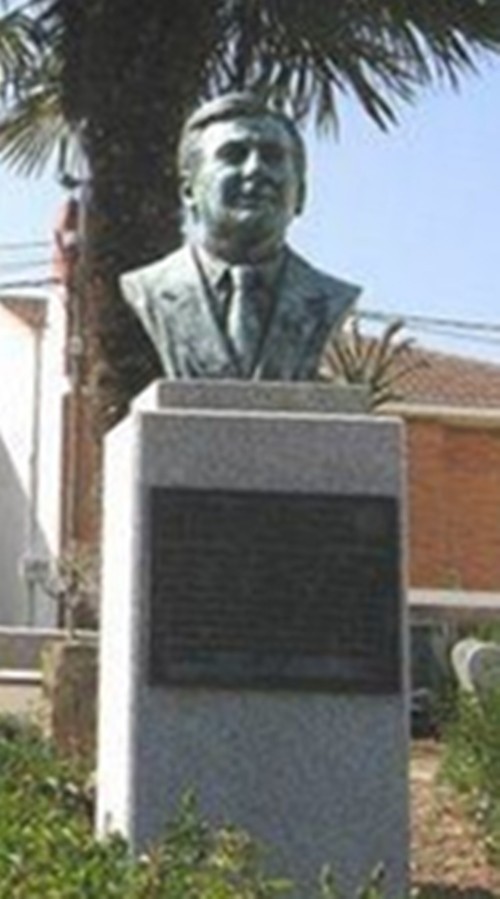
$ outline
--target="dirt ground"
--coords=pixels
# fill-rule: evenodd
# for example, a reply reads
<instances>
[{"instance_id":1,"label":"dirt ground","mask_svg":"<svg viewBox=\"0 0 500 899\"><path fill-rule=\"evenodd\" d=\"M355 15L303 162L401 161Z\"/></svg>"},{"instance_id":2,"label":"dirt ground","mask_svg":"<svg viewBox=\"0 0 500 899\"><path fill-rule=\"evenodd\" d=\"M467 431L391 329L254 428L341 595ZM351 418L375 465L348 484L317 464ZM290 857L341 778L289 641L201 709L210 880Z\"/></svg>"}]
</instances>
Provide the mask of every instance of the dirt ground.
<instances>
[{"instance_id":1,"label":"dirt ground","mask_svg":"<svg viewBox=\"0 0 500 899\"><path fill-rule=\"evenodd\" d=\"M431 899L500 899L500 870L489 865L480 831L465 813L460 800L452 790L437 780L440 752L436 742L416 741L412 749L411 775L412 829L412 884L420 889L415 891L417 895Z\"/></svg>"}]
</instances>

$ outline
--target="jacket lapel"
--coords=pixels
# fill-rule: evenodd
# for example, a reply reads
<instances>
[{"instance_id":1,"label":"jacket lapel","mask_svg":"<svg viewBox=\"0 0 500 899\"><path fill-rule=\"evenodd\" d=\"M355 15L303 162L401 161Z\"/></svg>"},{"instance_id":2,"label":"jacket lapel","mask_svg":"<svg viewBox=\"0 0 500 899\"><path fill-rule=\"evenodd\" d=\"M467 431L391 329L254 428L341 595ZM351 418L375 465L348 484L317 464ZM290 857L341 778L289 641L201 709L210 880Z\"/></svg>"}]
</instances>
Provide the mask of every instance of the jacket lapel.
<instances>
[{"instance_id":1,"label":"jacket lapel","mask_svg":"<svg viewBox=\"0 0 500 899\"><path fill-rule=\"evenodd\" d=\"M288 249L288 259L269 325L253 375L254 379L279 380L312 380L316 378L321 354L329 334L335 324L340 324L359 292L358 288L315 270L298 255Z\"/></svg>"},{"instance_id":2,"label":"jacket lapel","mask_svg":"<svg viewBox=\"0 0 500 899\"><path fill-rule=\"evenodd\" d=\"M239 366L230 342L226 337L219 323L210 293L205 286L190 249L186 247L178 255L175 267L170 270L168 281L161 293L160 302L160 317L164 319L172 346L176 348L180 377L213 377L236 378L240 376Z\"/></svg>"},{"instance_id":3,"label":"jacket lapel","mask_svg":"<svg viewBox=\"0 0 500 899\"><path fill-rule=\"evenodd\" d=\"M323 316L322 307L326 301L317 284L311 286L309 279L305 280L296 256L290 252L267 331L261 346L261 352L254 370L254 378L277 379L296 379L296 369L300 367L300 360L305 348L309 346ZM312 309L313 305L318 306L317 310Z\"/></svg>"}]
</instances>

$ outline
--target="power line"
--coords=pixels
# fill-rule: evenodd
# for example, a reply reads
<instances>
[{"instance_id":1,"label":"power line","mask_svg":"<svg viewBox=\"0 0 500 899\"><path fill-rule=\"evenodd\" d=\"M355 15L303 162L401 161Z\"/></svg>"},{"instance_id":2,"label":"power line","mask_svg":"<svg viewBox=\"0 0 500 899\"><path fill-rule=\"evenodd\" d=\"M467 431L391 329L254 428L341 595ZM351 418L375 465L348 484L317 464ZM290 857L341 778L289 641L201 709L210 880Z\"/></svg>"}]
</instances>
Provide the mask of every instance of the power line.
<instances>
[{"instance_id":1,"label":"power line","mask_svg":"<svg viewBox=\"0 0 500 899\"><path fill-rule=\"evenodd\" d=\"M9 262L5 263L0 260L0 271L4 270L15 271L22 269L37 268L50 266L54 261L50 259L44 259L22 260L18 262Z\"/></svg>"},{"instance_id":2,"label":"power line","mask_svg":"<svg viewBox=\"0 0 500 899\"><path fill-rule=\"evenodd\" d=\"M477 332L469 332L462 330L457 330L442 328L437 329L430 326L421 325L419 328L412 329L418 333L429 334L434 336L445 337L449 339L466 341L475 343L494 346L496 345L500 346L500 335L495 332L491 333Z\"/></svg>"},{"instance_id":3,"label":"power line","mask_svg":"<svg viewBox=\"0 0 500 899\"><path fill-rule=\"evenodd\" d=\"M433 333L453 339L466 339L476 342L495 344L500 342L500 324L481 321L473 321L421 315L386 312L368 309L358 311L359 318L384 323L400 318L406 327L426 333ZM0 282L0 289L14 289L28 287L46 286L60 284L60 278L54 277L46 277L28 280L18 279L7 282ZM0 269L5 268L16 271L20 269L51 266L53 260L47 259L11 263L0 263ZM49 242L38 242L38 246L46 246ZM18 244L15 246L35 246L35 244Z\"/></svg>"},{"instance_id":4,"label":"power line","mask_svg":"<svg viewBox=\"0 0 500 899\"><path fill-rule=\"evenodd\" d=\"M23 242L0 242L0 251L22 251L29 249L45 248L53 245L52 241L46 240L41 241Z\"/></svg>"},{"instance_id":5,"label":"power line","mask_svg":"<svg viewBox=\"0 0 500 899\"><path fill-rule=\"evenodd\" d=\"M13 290L36 287L45 287L54 286L60 284L60 279L52 277L50 278L45 278L30 280L18 280L10 282L0 282L0 291L5 290Z\"/></svg>"},{"instance_id":6,"label":"power line","mask_svg":"<svg viewBox=\"0 0 500 899\"><path fill-rule=\"evenodd\" d=\"M443 328L450 328L461 331L474 331L488 333L498 333L500 336L500 324L474 321L452 319L420 315L397 313L389 313L373 310L360 310L359 317L375 321L387 322L398 318L402 319L406 326L431 326L438 329Z\"/></svg>"}]
</instances>

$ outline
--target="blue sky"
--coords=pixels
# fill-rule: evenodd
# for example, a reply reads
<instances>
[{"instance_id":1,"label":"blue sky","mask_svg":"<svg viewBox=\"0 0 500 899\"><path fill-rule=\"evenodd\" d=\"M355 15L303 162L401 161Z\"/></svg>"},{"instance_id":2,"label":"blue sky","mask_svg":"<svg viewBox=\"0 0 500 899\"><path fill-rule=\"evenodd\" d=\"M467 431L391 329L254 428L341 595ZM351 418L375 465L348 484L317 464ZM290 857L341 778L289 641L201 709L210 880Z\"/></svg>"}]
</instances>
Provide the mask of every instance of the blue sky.
<instances>
[{"instance_id":1,"label":"blue sky","mask_svg":"<svg viewBox=\"0 0 500 899\"><path fill-rule=\"evenodd\" d=\"M291 243L321 267L364 286L361 309L376 310L402 315L421 315L448 319L478 321L500 326L500 62L482 65L480 77L471 76L464 81L460 93L445 89L424 92L414 106L401 108L400 125L387 133L380 132L353 104L342 104L340 138L309 136L309 196L304 215L293 227ZM4 244L37 242L48 239L61 194L50 174L38 180L13 178L4 168L0 170L0 284L19 277L38 277L44 271L26 266L16 272L14 266L47 259L48 249L7 250ZM437 343L449 351L485 355L500 362L500 329L495 341L455 339L445 333ZM419 328L415 333L421 343L436 344L436 337Z\"/></svg>"}]
</instances>

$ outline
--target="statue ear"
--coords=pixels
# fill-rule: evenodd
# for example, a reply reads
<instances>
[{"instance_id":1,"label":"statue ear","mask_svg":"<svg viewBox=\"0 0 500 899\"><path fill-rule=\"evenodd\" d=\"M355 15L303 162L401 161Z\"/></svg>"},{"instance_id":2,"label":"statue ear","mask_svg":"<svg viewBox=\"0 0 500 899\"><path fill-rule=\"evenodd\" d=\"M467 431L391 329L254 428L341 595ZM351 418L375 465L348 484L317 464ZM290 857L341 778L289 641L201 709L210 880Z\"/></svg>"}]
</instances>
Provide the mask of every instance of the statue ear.
<instances>
[{"instance_id":1,"label":"statue ear","mask_svg":"<svg viewBox=\"0 0 500 899\"><path fill-rule=\"evenodd\" d=\"M193 208L194 202L193 188L192 181L187 173L184 172L180 180L180 197L182 205L186 208L191 209Z\"/></svg>"},{"instance_id":2,"label":"statue ear","mask_svg":"<svg viewBox=\"0 0 500 899\"><path fill-rule=\"evenodd\" d=\"M300 216L303 211L305 203L306 195L306 188L305 179L301 178L299 182L298 187L297 200L295 208L295 215Z\"/></svg>"}]
</instances>

